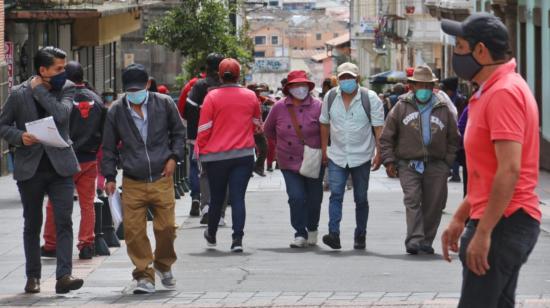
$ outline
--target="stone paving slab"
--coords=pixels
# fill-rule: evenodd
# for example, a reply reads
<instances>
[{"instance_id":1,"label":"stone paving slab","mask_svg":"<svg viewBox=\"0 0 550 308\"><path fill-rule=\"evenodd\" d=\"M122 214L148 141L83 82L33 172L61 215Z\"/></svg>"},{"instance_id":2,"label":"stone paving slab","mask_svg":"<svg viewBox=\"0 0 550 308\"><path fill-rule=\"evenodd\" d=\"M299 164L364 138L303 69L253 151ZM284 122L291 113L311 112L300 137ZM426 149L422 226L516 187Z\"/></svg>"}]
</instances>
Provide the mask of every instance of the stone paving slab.
<instances>
[{"instance_id":1,"label":"stone paving slab","mask_svg":"<svg viewBox=\"0 0 550 308\"><path fill-rule=\"evenodd\" d=\"M187 217L190 201L187 196L177 202L176 212L179 225L177 244L179 260L175 272L178 283L178 291L167 291L157 284L157 294L141 296L131 294L131 263L126 254L124 241L121 248L111 250L111 256L95 258L89 261L74 260L75 273L86 278L85 287L67 296L58 296L53 293L55 264L54 260L43 260L42 294L34 295L21 294L24 283L24 263L21 236L21 211L14 184L0 177L0 186L4 189L0 197L0 206L3 211L0 219L0 241L0 307L22 306L43 307L61 306L69 307L267 307L456 307L459 295L459 265L456 261L451 265L442 262L440 255L418 258L405 255L401 247L404 210L399 206L401 191L397 180L387 178L380 172L373 174L369 195L372 216L369 222L368 251L364 252L353 251L350 247L350 238L342 238L344 249L338 253L321 246L299 251L288 248L288 240L292 236L282 178L276 171L266 178L254 177L249 188L247 228L246 253L239 256L228 252L230 227L220 228L218 251L203 250L202 229L196 219ZM550 307L550 279L547 256L550 251L549 234L543 232L520 280L520 287L537 280L537 294L519 294L517 307ZM347 192L344 206L343 233L352 235L353 213L351 192ZM452 213L461 192L461 185L449 184L449 205L445 213ZM324 194L321 233L326 229L326 217L328 194ZM409 279L427 270L441 274L428 277L423 281ZM543 174L544 183L549 183L550 175ZM548 187L538 187L543 194L548 192ZM7 194L5 185L14 191ZM77 206L74 221L79 219ZM75 235L79 226L75 222ZM546 222L550 216L545 214Z\"/></svg>"},{"instance_id":2,"label":"stone paving slab","mask_svg":"<svg viewBox=\"0 0 550 308\"><path fill-rule=\"evenodd\" d=\"M263 292L251 292L253 296L243 296L240 291L233 296L232 292L205 292L199 295L195 293L188 297L181 297L182 293L172 292L162 292L150 295L107 295L96 297L88 297L75 294L71 296L57 296L53 294L43 293L36 295L19 294L12 296L0 296L0 306L6 307L13 306L24 306L39 307L43 306L98 307L132 307L138 305L169 307L310 307L437 307L456 307L458 298L449 298L449 294L426 293L424 292L403 294L388 292L379 297L365 293L346 296L332 296L327 292L312 291L299 295L285 295L285 292L273 292L268 296ZM518 302L517 307L550 307L550 298L543 298L542 294L529 294L525 295L518 295Z\"/></svg>"}]
</instances>

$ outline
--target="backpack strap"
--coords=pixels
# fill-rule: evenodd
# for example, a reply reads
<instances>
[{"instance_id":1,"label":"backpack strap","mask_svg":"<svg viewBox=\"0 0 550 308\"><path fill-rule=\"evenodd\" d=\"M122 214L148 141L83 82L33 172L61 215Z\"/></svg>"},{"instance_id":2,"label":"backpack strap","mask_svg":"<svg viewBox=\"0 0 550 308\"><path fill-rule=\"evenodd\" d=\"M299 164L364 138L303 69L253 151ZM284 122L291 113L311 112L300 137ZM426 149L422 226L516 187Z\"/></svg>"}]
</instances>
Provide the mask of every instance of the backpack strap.
<instances>
[{"instance_id":1,"label":"backpack strap","mask_svg":"<svg viewBox=\"0 0 550 308\"><path fill-rule=\"evenodd\" d=\"M373 122L371 120L371 108L370 103L369 92L368 88L360 87L361 99L362 104L366 114L369 120L369 122ZM337 93L336 88L333 88L327 93L328 97L327 101L328 105L328 110L329 118L330 120L330 110L333 103L336 97Z\"/></svg>"},{"instance_id":2,"label":"backpack strap","mask_svg":"<svg viewBox=\"0 0 550 308\"><path fill-rule=\"evenodd\" d=\"M367 88L361 87L360 86L361 100L362 104L366 114L370 123L372 123L371 116L371 108L370 104L369 91Z\"/></svg>"}]
</instances>

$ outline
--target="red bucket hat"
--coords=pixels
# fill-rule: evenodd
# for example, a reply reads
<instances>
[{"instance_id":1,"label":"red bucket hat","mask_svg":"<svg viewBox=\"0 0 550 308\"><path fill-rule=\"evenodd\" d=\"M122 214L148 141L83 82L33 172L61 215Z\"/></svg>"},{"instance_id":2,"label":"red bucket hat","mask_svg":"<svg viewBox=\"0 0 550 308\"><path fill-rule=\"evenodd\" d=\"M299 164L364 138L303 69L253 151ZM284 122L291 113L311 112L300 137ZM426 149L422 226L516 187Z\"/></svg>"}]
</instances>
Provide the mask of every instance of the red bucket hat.
<instances>
[{"instance_id":1,"label":"red bucket hat","mask_svg":"<svg viewBox=\"0 0 550 308\"><path fill-rule=\"evenodd\" d=\"M309 80L305 71L301 70L296 70L290 72L287 77L288 81L285 85L283 89L283 93L288 96L289 94L288 89L290 85L298 83L307 83L310 91L314 89L315 85L315 83Z\"/></svg>"}]
</instances>

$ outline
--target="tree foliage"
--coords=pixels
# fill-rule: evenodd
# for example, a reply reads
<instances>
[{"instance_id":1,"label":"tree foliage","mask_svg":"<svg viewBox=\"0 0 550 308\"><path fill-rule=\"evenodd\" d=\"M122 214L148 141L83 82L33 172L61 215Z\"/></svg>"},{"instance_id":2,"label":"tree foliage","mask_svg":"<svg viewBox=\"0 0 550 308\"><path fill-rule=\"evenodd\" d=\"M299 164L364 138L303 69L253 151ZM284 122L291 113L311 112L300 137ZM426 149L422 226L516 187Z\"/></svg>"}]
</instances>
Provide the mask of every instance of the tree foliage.
<instances>
[{"instance_id":1,"label":"tree foliage","mask_svg":"<svg viewBox=\"0 0 550 308\"><path fill-rule=\"evenodd\" d=\"M244 66L253 60L252 55L253 45L251 39L246 35L247 30L246 26L241 29L241 33L234 34L234 27L229 20L229 12L235 12L236 7L226 7L225 1L215 0L184 0L181 4L167 12L165 16L154 21L149 26L145 35L145 42L165 46L174 51L178 50L187 58L184 67L186 80L198 72L200 67L204 65L206 57L209 53L217 52L229 57L237 58Z\"/></svg>"}]
</instances>

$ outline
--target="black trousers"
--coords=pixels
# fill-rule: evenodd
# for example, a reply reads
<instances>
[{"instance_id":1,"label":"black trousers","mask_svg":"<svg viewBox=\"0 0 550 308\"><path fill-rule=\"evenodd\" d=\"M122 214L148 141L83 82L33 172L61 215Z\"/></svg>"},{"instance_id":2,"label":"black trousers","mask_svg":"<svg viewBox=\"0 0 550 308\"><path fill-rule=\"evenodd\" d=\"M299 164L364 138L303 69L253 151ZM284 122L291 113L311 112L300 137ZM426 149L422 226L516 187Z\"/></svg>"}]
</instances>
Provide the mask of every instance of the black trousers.
<instances>
[{"instance_id":1,"label":"black trousers","mask_svg":"<svg viewBox=\"0 0 550 308\"><path fill-rule=\"evenodd\" d=\"M56 278L58 279L72 272L72 253L73 239L72 220L73 202L74 182L72 177L62 177L52 170L50 171L38 171L31 179L17 182L23 206L24 228L23 234L26 263L26 272L27 278L41 278L41 267L40 234L43 221L43 213L42 209L45 195L47 194L53 206L56 228L57 244L56 248L57 260Z\"/></svg>"},{"instance_id":2,"label":"black trousers","mask_svg":"<svg viewBox=\"0 0 550 308\"><path fill-rule=\"evenodd\" d=\"M461 239L461 246L459 255L463 265L463 282L459 308L513 308L515 304L515 294L520 268L527 260L536 243L540 230L540 224L523 210L519 210L508 218L502 218L492 232L491 245L488 258L490 269L484 276L479 276L469 270L466 265L466 254L467 248L475 232L478 220L469 220Z\"/></svg>"},{"instance_id":3,"label":"black trousers","mask_svg":"<svg viewBox=\"0 0 550 308\"><path fill-rule=\"evenodd\" d=\"M268 147L267 140L264 134L262 133L260 134L255 134L254 137L257 150L257 156L255 165L255 169L263 171L265 165L265 161L267 157Z\"/></svg>"}]
</instances>

